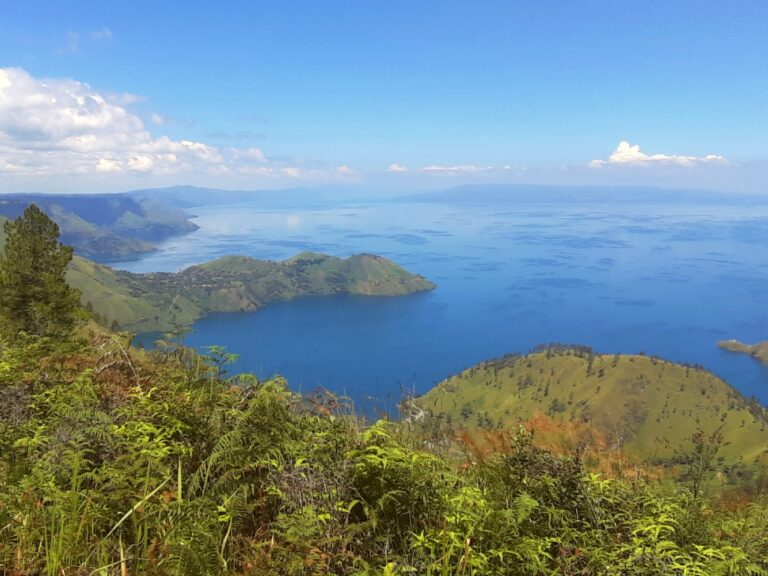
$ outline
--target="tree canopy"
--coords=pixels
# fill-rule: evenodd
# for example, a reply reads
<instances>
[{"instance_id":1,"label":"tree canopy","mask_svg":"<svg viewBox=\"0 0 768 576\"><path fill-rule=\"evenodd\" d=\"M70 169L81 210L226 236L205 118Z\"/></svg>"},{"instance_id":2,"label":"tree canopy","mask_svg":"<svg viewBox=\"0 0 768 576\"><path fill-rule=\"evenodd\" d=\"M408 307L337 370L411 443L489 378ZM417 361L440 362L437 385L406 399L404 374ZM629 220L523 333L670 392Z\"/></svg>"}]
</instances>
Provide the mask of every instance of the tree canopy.
<instances>
[{"instance_id":1,"label":"tree canopy","mask_svg":"<svg viewBox=\"0 0 768 576\"><path fill-rule=\"evenodd\" d=\"M4 335L12 337L21 332L41 336L63 336L72 331L79 305L79 292L68 285L65 278L66 270L73 257L73 249L59 243L59 226L35 205L31 203L21 216L13 221L6 222L4 226L6 241L0 260L0 327Z\"/></svg>"}]
</instances>

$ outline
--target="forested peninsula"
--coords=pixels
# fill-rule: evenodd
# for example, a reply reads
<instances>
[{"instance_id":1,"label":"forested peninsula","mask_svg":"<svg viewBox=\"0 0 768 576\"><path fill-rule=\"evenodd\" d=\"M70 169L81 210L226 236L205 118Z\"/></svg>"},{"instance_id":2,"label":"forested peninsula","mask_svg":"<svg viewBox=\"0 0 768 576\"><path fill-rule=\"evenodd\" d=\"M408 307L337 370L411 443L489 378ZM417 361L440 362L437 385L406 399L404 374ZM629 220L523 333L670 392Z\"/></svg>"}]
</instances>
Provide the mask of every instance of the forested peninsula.
<instances>
[{"instance_id":1,"label":"forested peninsula","mask_svg":"<svg viewBox=\"0 0 768 576\"><path fill-rule=\"evenodd\" d=\"M115 327L134 332L165 331L189 325L200 317L212 312L254 311L270 303L302 297L341 294L354 294L370 296L399 296L433 289L435 285L424 277L410 273L390 260L370 254L358 254L345 259L315 253L305 252L284 261L259 260L243 256L227 256L174 273L154 273L138 274L112 269L78 257L74 258L67 273L68 282L80 291L83 304Z\"/></svg>"}]
</instances>

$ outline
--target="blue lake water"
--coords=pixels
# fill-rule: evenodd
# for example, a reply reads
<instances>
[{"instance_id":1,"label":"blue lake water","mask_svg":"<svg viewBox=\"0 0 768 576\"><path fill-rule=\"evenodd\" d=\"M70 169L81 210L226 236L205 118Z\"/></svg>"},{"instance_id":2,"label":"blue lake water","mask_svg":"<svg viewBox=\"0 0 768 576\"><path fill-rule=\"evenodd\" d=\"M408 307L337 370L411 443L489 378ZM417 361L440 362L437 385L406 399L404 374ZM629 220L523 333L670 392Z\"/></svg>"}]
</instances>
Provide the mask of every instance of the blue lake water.
<instances>
[{"instance_id":1,"label":"blue lake water","mask_svg":"<svg viewBox=\"0 0 768 576\"><path fill-rule=\"evenodd\" d=\"M165 242L159 251L137 261L116 263L115 267L136 271L172 271L226 254L242 254L265 259L285 259L304 249L344 256L366 251L383 255L438 283L433 292L403 297L316 297L274 304L254 313L214 314L197 322L185 343L195 346L220 345L241 356L234 368L267 377L277 373L286 376L294 389L308 391L319 386L350 396L367 412L393 410L403 390L421 393L449 375L482 360L552 342L586 344L603 353L645 352L677 361L703 365L749 395L768 403L768 369L747 356L728 353L715 347L717 339L734 338L749 342L768 338L768 208L764 206L699 206L679 204L562 205L539 203L462 206L432 203L348 203L300 209L265 209L250 204L195 208L200 231ZM150 344L155 335L139 335L137 342Z\"/></svg>"}]
</instances>

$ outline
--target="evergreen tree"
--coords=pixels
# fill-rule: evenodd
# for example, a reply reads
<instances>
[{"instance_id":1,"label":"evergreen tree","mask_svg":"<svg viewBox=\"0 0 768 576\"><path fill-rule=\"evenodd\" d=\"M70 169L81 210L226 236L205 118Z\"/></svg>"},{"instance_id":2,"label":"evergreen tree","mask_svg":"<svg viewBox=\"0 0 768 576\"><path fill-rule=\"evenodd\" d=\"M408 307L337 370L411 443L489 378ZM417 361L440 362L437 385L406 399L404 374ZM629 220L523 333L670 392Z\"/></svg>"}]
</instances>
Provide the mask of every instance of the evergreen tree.
<instances>
[{"instance_id":1,"label":"evergreen tree","mask_svg":"<svg viewBox=\"0 0 768 576\"><path fill-rule=\"evenodd\" d=\"M0 326L5 335L12 337L22 331L33 335L58 337L67 335L73 328L79 304L79 292L66 284L65 273L73 255L72 248L59 243L59 227L35 205L31 203L20 218L5 223L6 242L0 260Z\"/></svg>"}]
</instances>

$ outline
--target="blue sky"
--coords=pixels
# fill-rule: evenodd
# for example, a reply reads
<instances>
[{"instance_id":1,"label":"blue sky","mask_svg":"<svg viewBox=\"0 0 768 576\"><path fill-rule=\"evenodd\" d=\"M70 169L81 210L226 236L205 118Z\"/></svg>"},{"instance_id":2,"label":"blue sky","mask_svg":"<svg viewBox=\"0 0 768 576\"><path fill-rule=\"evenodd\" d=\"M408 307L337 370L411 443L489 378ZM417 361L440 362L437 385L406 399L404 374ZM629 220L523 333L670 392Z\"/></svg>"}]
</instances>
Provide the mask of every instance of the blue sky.
<instances>
[{"instance_id":1,"label":"blue sky","mask_svg":"<svg viewBox=\"0 0 768 576\"><path fill-rule=\"evenodd\" d=\"M0 22L0 186L4 190L97 190L186 183L242 188L327 184L403 190L444 187L465 182L619 183L697 186L747 192L768 192L768 2L671 1L646 3L567 1L419 1L143 2L6 2Z\"/></svg>"}]
</instances>

